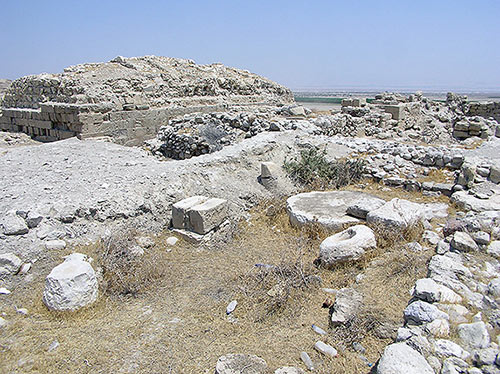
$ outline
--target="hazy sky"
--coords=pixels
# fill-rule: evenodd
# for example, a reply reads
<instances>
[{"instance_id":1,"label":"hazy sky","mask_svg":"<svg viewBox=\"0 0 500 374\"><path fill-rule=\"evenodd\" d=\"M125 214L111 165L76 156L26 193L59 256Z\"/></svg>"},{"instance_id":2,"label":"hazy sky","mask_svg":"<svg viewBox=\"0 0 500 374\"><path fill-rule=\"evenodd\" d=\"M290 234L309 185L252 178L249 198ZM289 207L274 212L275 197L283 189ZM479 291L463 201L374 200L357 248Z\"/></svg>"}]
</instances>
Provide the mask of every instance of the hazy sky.
<instances>
[{"instance_id":1,"label":"hazy sky","mask_svg":"<svg viewBox=\"0 0 500 374\"><path fill-rule=\"evenodd\" d=\"M169 1L135 0L2 0L0 28L0 78L12 79L29 74L61 72L64 67L80 63L106 61L118 56L160 55L193 59L198 63L219 62L258 73L294 89L355 87L384 89L395 88L476 89L500 91L500 0L393 0L310 1L288 0Z\"/></svg>"}]
</instances>

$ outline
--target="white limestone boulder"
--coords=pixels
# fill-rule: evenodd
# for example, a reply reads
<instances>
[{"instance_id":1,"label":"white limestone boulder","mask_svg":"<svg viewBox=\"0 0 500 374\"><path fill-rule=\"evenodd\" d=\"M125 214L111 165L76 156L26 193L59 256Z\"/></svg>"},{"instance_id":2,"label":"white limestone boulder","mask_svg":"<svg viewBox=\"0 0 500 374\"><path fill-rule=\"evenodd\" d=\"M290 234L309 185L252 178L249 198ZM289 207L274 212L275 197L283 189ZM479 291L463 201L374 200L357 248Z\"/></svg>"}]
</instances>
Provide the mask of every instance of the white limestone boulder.
<instances>
[{"instance_id":1,"label":"white limestone boulder","mask_svg":"<svg viewBox=\"0 0 500 374\"><path fill-rule=\"evenodd\" d=\"M290 222L293 226L298 227L309 224L317 223L328 229L335 230L341 230L347 225L359 223L359 219L351 216L347 214L347 208L364 196L368 195L361 192L349 191L331 191L325 192L313 191L315 192L302 193L291 197L287 199L287 212L289 216Z\"/></svg>"},{"instance_id":2,"label":"white limestone boulder","mask_svg":"<svg viewBox=\"0 0 500 374\"><path fill-rule=\"evenodd\" d=\"M227 217L229 213L227 200L218 198L211 198L206 201L190 208L187 213L189 218L189 230L202 235L206 234L220 225Z\"/></svg>"},{"instance_id":3,"label":"white limestone boulder","mask_svg":"<svg viewBox=\"0 0 500 374\"><path fill-rule=\"evenodd\" d=\"M424 218L425 210L420 204L397 198L396 197L379 208L371 211L367 215L367 222L371 224L378 225L391 229L405 229L416 224Z\"/></svg>"},{"instance_id":4,"label":"white limestone boulder","mask_svg":"<svg viewBox=\"0 0 500 374\"><path fill-rule=\"evenodd\" d=\"M52 310L63 311L73 311L93 303L98 298L98 283L95 272L86 255L75 253L66 258L64 262L53 269L46 278L45 289L43 295L43 301L48 308Z\"/></svg>"},{"instance_id":5,"label":"white limestone boulder","mask_svg":"<svg viewBox=\"0 0 500 374\"><path fill-rule=\"evenodd\" d=\"M386 347L378 363L376 374L434 374L434 371L423 356L419 352L402 342L398 342L390 345Z\"/></svg>"},{"instance_id":6,"label":"white limestone boulder","mask_svg":"<svg viewBox=\"0 0 500 374\"><path fill-rule=\"evenodd\" d=\"M191 207L195 206L204 202L208 200L208 198L204 196L192 196L175 203L172 207L172 226L177 229L185 229L189 224L189 218L187 213Z\"/></svg>"},{"instance_id":7,"label":"white limestone boulder","mask_svg":"<svg viewBox=\"0 0 500 374\"><path fill-rule=\"evenodd\" d=\"M8 252L10 253L0 254L0 278L6 275L10 275L18 273L23 263L21 259L19 259L15 254Z\"/></svg>"},{"instance_id":8,"label":"white limestone boulder","mask_svg":"<svg viewBox=\"0 0 500 374\"><path fill-rule=\"evenodd\" d=\"M362 304L363 296L359 292L352 288L344 288L339 290L336 296L335 301L332 308L331 319L331 323L334 327L345 323L354 317L357 313Z\"/></svg>"},{"instance_id":9,"label":"white limestone boulder","mask_svg":"<svg viewBox=\"0 0 500 374\"><path fill-rule=\"evenodd\" d=\"M0 223L1 228L2 226L2 231L4 235L22 235L28 233L29 229L24 219L18 215L14 211L10 211L1 218Z\"/></svg>"},{"instance_id":10,"label":"white limestone boulder","mask_svg":"<svg viewBox=\"0 0 500 374\"><path fill-rule=\"evenodd\" d=\"M365 253L367 251L376 247L376 240L374 232L368 227L364 225L355 225L339 233L333 235L325 239L320 245L319 259L321 264L326 267L331 267L338 263L356 260L362 257Z\"/></svg>"},{"instance_id":11,"label":"white limestone boulder","mask_svg":"<svg viewBox=\"0 0 500 374\"><path fill-rule=\"evenodd\" d=\"M500 240L494 240L488 245L487 249L487 253L497 258L500 258Z\"/></svg>"},{"instance_id":12,"label":"white limestone boulder","mask_svg":"<svg viewBox=\"0 0 500 374\"><path fill-rule=\"evenodd\" d=\"M458 325L458 334L463 344L472 349L476 348L477 349L487 348L490 343L490 338L485 322L475 322L473 323L467 323Z\"/></svg>"},{"instance_id":13,"label":"white limestone boulder","mask_svg":"<svg viewBox=\"0 0 500 374\"><path fill-rule=\"evenodd\" d=\"M491 211L500 211L500 191L496 191L493 195L486 199L481 199L471 194L467 191L458 191L453 193L451 197L451 201L456 204L459 208L467 210L471 210L476 212Z\"/></svg>"},{"instance_id":14,"label":"white limestone boulder","mask_svg":"<svg viewBox=\"0 0 500 374\"><path fill-rule=\"evenodd\" d=\"M405 308L404 313L404 318L407 323L420 325L420 324L433 321L440 318L448 320L449 316L444 312L440 311L435 305L419 300L410 304Z\"/></svg>"},{"instance_id":15,"label":"white limestone boulder","mask_svg":"<svg viewBox=\"0 0 500 374\"><path fill-rule=\"evenodd\" d=\"M456 231L453 235L452 239L450 243L453 249L462 252L474 252L479 250L478 246L471 236L468 233L460 231Z\"/></svg>"},{"instance_id":16,"label":"white limestone boulder","mask_svg":"<svg viewBox=\"0 0 500 374\"><path fill-rule=\"evenodd\" d=\"M459 303L462 301L462 297L449 288L443 285L439 284L430 278L423 278L416 281L415 285L411 292L412 296L424 301L431 303L437 302L446 303Z\"/></svg>"}]
</instances>

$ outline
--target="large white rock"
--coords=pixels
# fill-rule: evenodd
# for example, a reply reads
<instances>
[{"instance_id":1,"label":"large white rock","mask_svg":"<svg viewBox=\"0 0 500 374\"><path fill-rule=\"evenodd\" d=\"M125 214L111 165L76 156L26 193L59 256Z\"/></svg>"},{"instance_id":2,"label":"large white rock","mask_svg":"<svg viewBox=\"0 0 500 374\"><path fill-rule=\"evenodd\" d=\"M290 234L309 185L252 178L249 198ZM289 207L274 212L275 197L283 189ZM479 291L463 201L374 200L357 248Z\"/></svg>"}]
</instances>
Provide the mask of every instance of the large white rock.
<instances>
[{"instance_id":1,"label":"large white rock","mask_svg":"<svg viewBox=\"0 0 500 374\"><path fill-rule=\"evenodd\" d=\"M366 219L367 214L372 210L374 210L384 205L386 201L382 199L372 196L368 195L362 197L355 201L350 205L348 206L347 210L347 214L348 214L354 217L362 219Z\"/></svg>"},{"instance_id":2,"label":"large white rock","mask_svg":"<svg viewBox=\"0 0 500 374\"><path fill-rule=\"evenodd\" d=\"M487 249L487 253L495 257L500 258L500 240L494 240L488 245Z\"/></svg>"},{"instance_id":3,"label":"large white rock","mask_svg":"<svg viewBox=\"0 0 500 374\"><path fill-rule=\"evenodd\" d=\"M266 361L259 357L254 355L242 354L227 354L219 358L216 364L215 374L240 374L244 373L253 374L262 374L266 373L267 367Z\"/></svg>"},{"instance_id":4,"label":"large white rock","mask_svg":"<svg viewBox=\"0 0 500 374\"><path fill-rule=\"evenodd\" d=\"M329 229L336 230L341 230L347 225L358 224L360 219L347 215L347 208L362 197L370 196L361 192L347 191L316 192L303 193L293 196L287 199L287 211L292 225L298 227L308 224L317 223Z\"/></svg>"},{"instance_id":5,"label":"large white rock","mask_svg":"<svg viewBox=\"0 0 500 374\"><path fill-rule=\"evenodd\" d=\"M435 305L419 300L412 303L405 308L404 313L405 322L416 324L421 324L427 322L431 322L439 318L448 320L449 316L445 313L439 310Z\"/></svg>"},{"instance_id":6,"label":"large white rock","mask_svg":"<svg viewBox=\"0 0 500 374\"><path fill-rule=\"evenodd\" d=\"M363 256L365 252L376 247L376 239L372 230L368 227L364 225L355 225L339 233L333 235L325 239L320 245L319 259L324 267L330 267L336 264L353 260L357 260Z\"/></svg>"},{"instance_id":7,"label":"large white rock","mask_svg":"<svg viewBox=\"0 0 500 374\"><path fill-rule=\"evenodd\" d=\"M172 205L172 224L174 228L181 229L187 228L189 222L189 218L187 214L188 210L192 207L202 203L208 200L208 198L204 196L193 196L182 200Z\"/></svg>"},{"instance_id":8,"label":"large white rock","mask_svg":"<svg viewBox=\"0 0 500 374\"><path fill-rule=\"evenodd\" d=\"M449 340L443 339L439 339L434 342L434 348L435 352L438 356L449 357L457 357L464 360L468 358L470 354L457 344Z\"/></svg>"},{"instance_id":9,"label":"large white rock","mask_svg":"<svg viewBox=\"0 0 500 374\"><path fill-rule=\"evenodd\" d=\"M412 296L416 297L420 299L431 303L435 302L450 303L458 303L462 301L462 297L447 287L443 285L436 283L433 279L429 278L424 278L417 280L415 285L412 291Z\"/></svg>"},{"instance_id":10,"label":"large white rock","mask_svg":"<svg viewBox=\"0 0 500 374\"><path fill-rule=\"evenodd\" d=\"M221 224L228 216L228 207L227 200L218 198L211 198L204 202L190 208L187 213L189 217L189 225L188 229L202 235L206 234Z\"/></svg>"},{"instance_id":11,"label":"large white rock","mask_svg":"<svg viewBox=\"0 0 500 374\"><path fill-rule=\"evenodd\" d=\"M396 197L379 208L371 211L367 215L367 223L384 226L390 229L405 229L419 222L424 217L425 209L420 204L397 198Z\"/></svg>"},{"instance_id":12,"label":"large white rock","mask_svg":"<svg viewBox=\"0 0 500 374\"><path fill-rule=\"evenodd\" d=\"M450 245L456 250L462 252L466 252L477 251L480 249L476 243L468 233L460 231L456 231L453 235Z\"/></svg>"},{"instance_id":13,"label":"large white rock","mask_svg":"<svg viewBox=\"0 0 500 374\"><path fill-rule=\"evenodd\" d=\"M499 212L500 208L500 193L495 193L487 199L480 199L468 193L468 191L458 191L453 193L451 197L451 201L458 205L459 208L467 210L472 210L477 212L490 211L494 210Z\"/></svg>"},{"instance_id":14,"label":"large white rock","mask_svg":"<svg viewBox=\"0 0 500 374\"><path fill-rule=\"evenodd\" d=\"M448 337L450 332L450 328L448 320L439 318L441 319L436 319L425 326L425 330L433 336L436 337Z\"/></svg>"},{"instance_id":15,"label":"large white rock","mask_svg":"<svg viewBox=\"0 0 500 374\"><path fill-rule=\"evenodd\" d=\"M90 264L87 260L86 256L78 253L74 253L66 258L64 262L54 268L46 278L45 289L43 295L43 301L49 309L61 311L73 311L92 303L97 299L98 293L98 283L95 272Z\"/></svg>"},{"instance_id":16,"label":"large white rock","mask_svg":"<svg viewBox=\"0 0 500 374\"><path fill-rule=\"evenodd\" d=\"M0 277L5 276L3 275L17 274L20 269L23 263L15 254L8 252L10 253L0 254Z\"/></svg>"},{"instance_id":17,"label":"large white rock","mask_svg":"<svg viewBox=\"0 0 500 374\"><path fill-rule=\"evenodd\" d=\"M14 211L10 211L3 217L0 222L0 226L2 226L2 230L4 235L22 235L28 233L29 229L24 219L16 214Z\"/></svg>"},{"instance_id":18,"label":"large white rock","mask_svg":"<svg viewBox=\"0 0 500 374\"><path fill-rule=\"evenodd\" d=\"M463 324L458 325L458 334L462 341L465 345L471 348L479 348L479 349L488 347L490 341L490 337L484 322L473 322L475 323Z\"/></svg>"},{"instance_id":19,"label":"large white rock","mask_svg":"<svg viewBox=\"0 0 500 374\"><path fill-rule=\"evenodd\" d=\"M425 359L419 352L402 342L393 344L386 347L381 357L377 367L377 374L434 374L434 371Z\"/></svg>"},{"instance_id":20,"label":"large white rock","mask_svg":"<svg viewBox=\"0 0 500 374\"><path fill-rule=\"evenodd\" d=\"M352 288L343 288L337 292L336 298L332 308L331 321L332 325L335 326L342 324L348 321L356 315L362 303L363 297L359 292Z\"/></svg>"}]
</instances>

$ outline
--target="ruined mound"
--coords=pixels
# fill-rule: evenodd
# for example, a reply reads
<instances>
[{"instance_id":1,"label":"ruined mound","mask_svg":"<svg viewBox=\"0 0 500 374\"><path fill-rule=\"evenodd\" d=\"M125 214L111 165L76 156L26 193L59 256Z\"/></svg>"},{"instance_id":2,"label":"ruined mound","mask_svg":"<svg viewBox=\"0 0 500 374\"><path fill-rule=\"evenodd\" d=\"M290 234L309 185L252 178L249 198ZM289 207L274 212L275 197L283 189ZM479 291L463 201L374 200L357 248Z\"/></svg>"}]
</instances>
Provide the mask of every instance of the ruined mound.
<instances>
[{"instance_id":1,"label":"ruined mound","mask_svg":"<svg viewBox=\"0 0 500 374\"><path fill-rule=\"evenodd\" d=\"M233 106L264 105L277 105L295 102L290 90L267 79L243 70L226 67L221 64L199 65L190 60L151 56L129 58L118 57L109 62L77 65L66 69L60 74L44 74L27 76L14 81L6 93L2 104L3 110L0 119L0 129L26 133L40 140L51 141L76 136L84 138L106 136L121 144L135 145L141 144L143 140L153 138L161 126L167 124L170 118L188 113L228 109Z\"/></svg>"},{"instance_id":2,"label":"ruined mound","mask_svg":"<svg viewBox=\"0 0 500 374\"><path fill-rule=\"evenodd\" d=\"M119 57L105 63L89 63L69 67L59 74L45 74L26 76L14 81L5 96L3 106L9 108L39 108L41 103L48 102L84 104L110 103L114 110L126 109L129 104L138 106L145 105L154 108L176 105L182 106L228 104L269 103L288 103L294 101L290 90L267 79L243 70L227 67L221 64L197 65L191 60L152 56L127 58Z\"/></svg>"}]
</instances>

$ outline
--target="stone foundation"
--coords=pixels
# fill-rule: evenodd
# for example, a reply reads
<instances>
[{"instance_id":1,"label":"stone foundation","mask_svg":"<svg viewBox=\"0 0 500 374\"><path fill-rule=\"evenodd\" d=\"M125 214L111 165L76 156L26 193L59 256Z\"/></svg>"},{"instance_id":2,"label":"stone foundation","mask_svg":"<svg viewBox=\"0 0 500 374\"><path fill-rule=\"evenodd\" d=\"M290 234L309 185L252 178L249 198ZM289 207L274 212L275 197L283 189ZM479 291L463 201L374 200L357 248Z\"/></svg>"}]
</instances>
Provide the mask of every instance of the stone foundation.
<instances>
[{"instance_id":1,"label":"stone foundation","mask_svg":"<svg viewBox=\"0 0 500 374\"><path fill-rule=\"evenodd\" d=\"M227 105L196 106L183 108L160 108L150 109L146 107L135 106L122 111L111 111L109 107L104 104L83 104L85 105L56 103L41 103L39 109L12 108L4 108L0 116L0 130L25 133L40 141L53 141L65 139L76 136L82 139L96 137L111 137L115 143L126 145L140 145L146 140L153 138L157 135L159 128L168 124L170 118L196 112L203 112L224 111L228 109Z\"/></svg>"}]
</instances>

